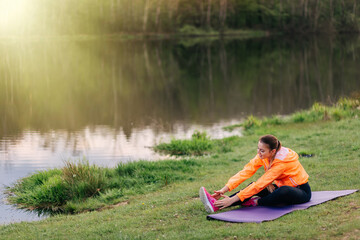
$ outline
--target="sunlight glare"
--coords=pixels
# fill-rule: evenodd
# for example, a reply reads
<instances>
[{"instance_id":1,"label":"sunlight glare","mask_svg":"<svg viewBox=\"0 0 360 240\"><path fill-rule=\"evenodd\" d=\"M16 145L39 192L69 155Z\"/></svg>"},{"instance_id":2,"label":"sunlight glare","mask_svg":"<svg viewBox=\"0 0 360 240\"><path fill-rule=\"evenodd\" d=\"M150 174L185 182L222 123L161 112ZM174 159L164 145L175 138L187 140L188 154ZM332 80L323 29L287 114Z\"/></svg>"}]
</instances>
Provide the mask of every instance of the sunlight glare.
<instances>
[{"instance_id":1,"label":"sunlight glare","mask_svg":"<svg viewBox=\"0 0 360 240\"><path fill-rule=\"evenodd\" d=\"M28 13L27 8L29 1L27 0L0 0L0 33L14 32L12 30L15 28L21 29L23 27L26 22L27 14Z\"/></svg>"}]
</instances>

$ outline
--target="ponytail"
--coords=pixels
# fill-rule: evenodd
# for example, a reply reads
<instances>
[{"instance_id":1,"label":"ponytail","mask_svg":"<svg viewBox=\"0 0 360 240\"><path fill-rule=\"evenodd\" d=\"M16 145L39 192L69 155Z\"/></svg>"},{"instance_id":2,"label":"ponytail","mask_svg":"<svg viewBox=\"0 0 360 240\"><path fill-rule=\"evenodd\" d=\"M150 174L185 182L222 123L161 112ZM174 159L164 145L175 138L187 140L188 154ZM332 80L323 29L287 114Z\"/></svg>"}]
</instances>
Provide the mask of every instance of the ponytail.
<instances>
[{"instance_id":1,"label":"ponytail","mask_svg":"<svg viewBox=\"0 0 360 240\"><path fill-rule=\"evenodd\" d=\"M271 150L276 149L276 152L280 150L282 145L281 144L281 143L275 136L271 135L265 135L261 137L260 137L259 141L263 143L268 145L270 149Z\"/></svg>"}]
</instances>

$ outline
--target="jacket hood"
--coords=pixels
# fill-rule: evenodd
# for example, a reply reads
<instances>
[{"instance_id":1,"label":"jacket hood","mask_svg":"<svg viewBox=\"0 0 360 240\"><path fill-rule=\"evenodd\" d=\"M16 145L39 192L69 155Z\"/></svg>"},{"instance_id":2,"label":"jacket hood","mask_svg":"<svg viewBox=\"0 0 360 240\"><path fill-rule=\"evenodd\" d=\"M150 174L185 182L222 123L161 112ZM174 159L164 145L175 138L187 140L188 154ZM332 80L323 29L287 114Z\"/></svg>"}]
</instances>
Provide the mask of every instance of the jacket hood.
<instances>
[{"instance_id":1,"label":"jacket hood","mask_svg":"<svg viewBox=\"0 0 360 240\"><path fill-rule=\"evenodd\" d=\"M281 148L276 154L274 160L274 161L278 160L277 161L281 160L279 161L283 162L288 162L297 161L298 159L298 154L290 149L285 147L281 147Z\"/></svg>"}]
</instances>

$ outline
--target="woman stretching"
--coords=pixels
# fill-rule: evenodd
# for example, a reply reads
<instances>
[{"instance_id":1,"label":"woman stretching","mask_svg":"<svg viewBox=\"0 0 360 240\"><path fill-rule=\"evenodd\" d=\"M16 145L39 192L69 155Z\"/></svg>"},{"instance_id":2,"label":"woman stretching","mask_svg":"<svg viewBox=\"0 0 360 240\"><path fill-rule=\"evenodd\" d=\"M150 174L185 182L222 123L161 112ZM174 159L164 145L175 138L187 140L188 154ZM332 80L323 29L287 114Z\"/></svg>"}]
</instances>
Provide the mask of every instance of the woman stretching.
<instances>
[{"instance_id":1,"label":"woman stretching","mask_svg":"<svg viewBox=\"0 0 360 240\"><path fill-rule=\"evenodd\" d=\"M311 195L311 190L308 181L308 175L298 160L298 154L290 149L282 146L280 142L275 136L270 135L266 135L259 138L257 154L242 170L229 179L226 185L221 189L210 195L203 186L199 190L200 198L204 205L207 212L211 213L230 206L240 205L248 207L253 206L278 206L304 203L310 201ZM252 183L242 190L230 196L223 195L227 192L231 191L254 174L261 166L264 166L265 172L257 181Z\"/></svg>"}]
</instances>

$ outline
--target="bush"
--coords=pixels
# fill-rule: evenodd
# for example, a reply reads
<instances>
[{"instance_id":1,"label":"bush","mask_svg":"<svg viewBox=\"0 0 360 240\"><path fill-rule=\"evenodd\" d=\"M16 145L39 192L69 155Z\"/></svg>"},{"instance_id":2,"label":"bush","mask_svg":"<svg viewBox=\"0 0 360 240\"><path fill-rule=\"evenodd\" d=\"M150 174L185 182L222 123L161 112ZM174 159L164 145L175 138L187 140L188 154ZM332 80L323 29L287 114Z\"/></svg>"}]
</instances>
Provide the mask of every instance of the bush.
<instances>
[{"instance_id":1,"label":"bush","mask_svg":"<svg viewBox=\"0 0 360 240\"><path fill-rule=\"evenodd\" d=\"M209 32L207 32L203 29L198 28L192 25L185 25L179 29L178 32L183 35L191 35L189 36L193 35L195 36L198 35L204 35L208 33Z\"/></svg>"},{"instance_id":2,"label":"bush","mask_svg":"<svg viewBox=\"0 0 360 240\"><path fill-rule=\"evenodd\" d=\"M160 152L168 154L177 156L184 155L197 155L195 156L203 155L211 150L213 146L212 142L205 132L201 133L202 132L195 131L193 135L192 136L191 140L177 140L173 139L170 143L163 143L158 145L154 147L154 150Z\"/></svg>"},{"instance_id":3,"label":"bush","mask_svg":"<svg viewBox=\"0 0 360 240\"><path fill-rule=\"evenodd\" d=\"M250 115L242 124L242 125L246 131L247 130L250 129L254 127L258 127L261 126L262 122L261 120L252 115Z\"/></svg>"},{"instance_id":4,"label":"bush","mask_svg":"<svg viewBox=\"0 0 360 240\"><path fill-rule=\"evenodd\" d=\"M63 205L67 198L68 190L61 177L59 171L51 170L49 171L43 171L26 178L19 182L10 190L13 194L8 198L9 202L17 205L22 208L41 209L53 211L59 211L59 206ZM41 182L39 181L41 178Z\"/></svg>"},{"instance_id":5,"label":"bush","mask_svg":"<svg viewBox=\"0 0 360 240\"><path fill-rule=\"evenodd\" d=\"M118 202L125 196L152 191L176 181L188 180L192 180L194 168L199 168L202 164L194 160L168 160L153 162L144 161L125 163L121 163L115 168L101 168L94 165L90 165L85 159L81 161L67 161L63 168L38 172L33 175L23 179L7 190L9 203L15 204L19 207L38 211L40 213L76 213L100 208L107 204L113 204ZM194 138L204 139L207 136L202 134L197 134Z\"/></svg>"},{"instance_id":6,"label":"bush","mask_svg":"<svg viewBox=\"0 0 360 240\"><path fill-rule=\"evenodd\" d=\"M106 183L104 172L102 169L94 165L90 165L88 161L83 160L77 162L67 161L62 169L62 174L64 182L68 186L69 190L69 198L74 199L81 199L93 196L97 194L106 187L105 181Z\"/></svg>"},{"instance_id":7,"label":"bush","mask_svg":"<svg viewBox=\"0 0 360 240\"><path fill-rule=\"evenodd\" d=\"M348 110L355 109L360 107L360 103L359 99L352 99L346 98L342 98L337 102L336 106L344 110Z\"/></svg>"}]
</instances>

